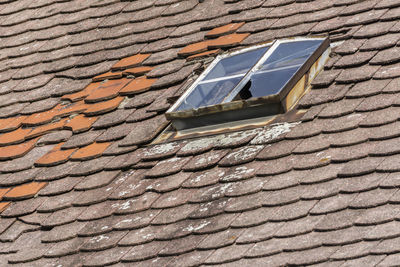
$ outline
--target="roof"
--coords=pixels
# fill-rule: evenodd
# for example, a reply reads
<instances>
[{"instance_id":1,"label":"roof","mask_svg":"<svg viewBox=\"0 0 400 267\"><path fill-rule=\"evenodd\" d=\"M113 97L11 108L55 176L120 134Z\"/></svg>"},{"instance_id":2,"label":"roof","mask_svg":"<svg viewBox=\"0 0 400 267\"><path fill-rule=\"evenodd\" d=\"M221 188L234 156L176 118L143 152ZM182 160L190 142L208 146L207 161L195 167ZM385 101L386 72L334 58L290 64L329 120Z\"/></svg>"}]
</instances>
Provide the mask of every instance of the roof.
<instances>
[{"instance_id":1,"label":"roof","mask_svg":"<svg viewBox=\"0 0 400 267\"><path fill-rule=\"evenodd\" d=\"M0 266L186 266L224 264L231 266L321 265L325 266L394 265L399 263L399 178L399 76L400 4L398 0L267 0L196 0L180 1L176 0L22 1L0 0L0 255ZM182 92L186 79L199 73L215 55L227 49L251 45L285 37L326 34L336 46L324 71L317 76L309 93L302 98L295 111L306 112L300 119L289 119L259 128L153 145L149 145L167 124L164 113Z\"/></svg>"}]
</instances>

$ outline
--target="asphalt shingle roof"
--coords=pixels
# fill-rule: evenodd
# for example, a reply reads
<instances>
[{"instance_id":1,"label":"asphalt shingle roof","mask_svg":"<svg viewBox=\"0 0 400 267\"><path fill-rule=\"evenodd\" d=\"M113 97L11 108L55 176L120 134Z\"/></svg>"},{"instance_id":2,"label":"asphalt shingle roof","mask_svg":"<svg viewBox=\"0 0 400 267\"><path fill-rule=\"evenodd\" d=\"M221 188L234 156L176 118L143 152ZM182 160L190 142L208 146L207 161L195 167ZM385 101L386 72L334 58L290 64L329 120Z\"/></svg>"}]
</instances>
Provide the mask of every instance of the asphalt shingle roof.
<instances>
[{"instance_id":1,"label":"asphalt shingle roof","mask_svg":"<svg viewBox=\"0 0 400 267\"><path fill-rule=\"evenodd\" d=\"M391 266L399 263L400 209L399 203L400 137L400 61L398 44L400 40L400 2L396 0L203 0L70 1L60 0L20 1L0 0L0 266L196 266L200 265L253 266L307 265L322 266ZM228 49L251 45L285 37L326 34L335 45L325 69L317 76L309 93L301 99L296 109L306 113L299 119L291 119L257 128L148 146L168 123L163 114L181 94L187 78L199 73L214 56Z\"/></svg>"}]
</instances>

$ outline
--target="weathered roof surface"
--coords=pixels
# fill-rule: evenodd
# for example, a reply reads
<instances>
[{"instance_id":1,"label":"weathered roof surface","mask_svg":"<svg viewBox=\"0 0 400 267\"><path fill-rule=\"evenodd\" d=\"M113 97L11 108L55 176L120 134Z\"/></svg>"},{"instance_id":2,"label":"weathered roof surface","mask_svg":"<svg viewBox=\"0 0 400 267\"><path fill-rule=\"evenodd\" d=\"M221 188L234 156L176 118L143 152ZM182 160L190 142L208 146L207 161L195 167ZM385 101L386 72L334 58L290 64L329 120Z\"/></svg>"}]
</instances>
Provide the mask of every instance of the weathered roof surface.
<instances>
[{"instance_id":1,"label":"weathered roof surface","mask_svg":"<svg viewBox=\"0 0 400 267\"><path fill-rule=\"evenodd\" d=\"M0 265L37 266L133 266L183 266L223 264L234 266L322 265L327 266L393 265L399 262L400 211L399 200L400 72L398 43L400 39L400 2L396 0L297 0L196 0L180 1L176 0L22 1L0 0ZM324 71L314 80L312 90L300 102L297 108L308 110L300 121L289 121L256 129L147 146L168 123L163 114L182 91L180 87L191 74L199 72L204 66L201 61L232 47L251 45L279 38L327 33L332 42L338 42Z\"/></svg>"}]
</instances>

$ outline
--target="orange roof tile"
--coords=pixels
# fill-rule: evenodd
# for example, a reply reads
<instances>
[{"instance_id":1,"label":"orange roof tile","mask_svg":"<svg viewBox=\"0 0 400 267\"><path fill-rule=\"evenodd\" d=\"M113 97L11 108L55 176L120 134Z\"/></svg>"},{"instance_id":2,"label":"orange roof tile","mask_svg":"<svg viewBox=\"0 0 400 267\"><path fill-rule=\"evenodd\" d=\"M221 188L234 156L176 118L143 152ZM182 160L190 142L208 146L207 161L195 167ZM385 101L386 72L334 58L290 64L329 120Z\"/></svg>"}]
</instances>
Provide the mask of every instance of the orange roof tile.
<instances>
[{"instance_id":1,"label":"orange roof tile","mask_svg":"<svg viewBox=\"0 0 400 267\"><path fill-rule=\"evenodd\" d=\"M218 55L221 51L221 49L213 49L215 50L211 50L197 54L190 56L187 58L188 61L196 59L205 58L211 56L213 56Z\"/></svg>"},{"instance_id":2,"label":"orange roof tile","mask_svg":"<svg viewBox=\"0 0 400 267\"><path fill-rule=\"evenodd\" d=\"M22 123L24 125L31 126L43 124L50 122L57 114L56 108L57 106L52 109L47 111L33 114L27 117Z\"/></svg>"},{"instance_id":3,"label":"orange roof tile","mask_svg":"<svg viewBox=\"0 0 400 267\"><path fill-rule=\"evenodd\" d=\"M71 104L64 105L60 105L56 107L57 114L55 115L58 117L64 117L69 115L75 113L83 112L87 107L86 103L82 100L81 101L75 102Z\"/></svg>"},{"instance_id":4,"label":"orange roof tile","mask_svg":"<svg viewBox=\"0 0 400 267\"><path fill-rule=\"evenodd\" d=\"M67 121L67 119L64 119L57 122L48 124L46 125L40 126L32 130L26 137L29 138L37 137L43 135L52 131L62 129Z\"/></svg>"},{"instance_id":5,"label":"orange roof tile","mask_svg":"<svg viewBox=\"0 0 400 267\"><path fill-rule=\"evenodd\" d=\"M123 100L125 98L121 97L117 97L111 100L100 102L93 104L88 104L87 107L86 112L85 110L84 114L89 115L95 115L102 114L109 111L116 109Z\"/></svg>"},{"instance_id":6,"label":"orange roof tile","mask_svg":"<svg viewBox=\"0 0 400 267\"><path fill-rule=\"evenodd\" d=\"M61 98L64 100L69 100L73 102L84 99L86 97L91 94L91 92L97 88L101 83L99 82L92 82L81 91L76 93L65 95Z\"/></svg>"},{"instance_id":7,"label":"orange roof tile","mask_svg":"<svg viewBox=\"0 0 400 267\"><path fill-rule=\"evenodd\" d=\"M102 81L108 79L115 79L122 78L123 74L122 72L112 72L110 71L94 77L92 80L95 82L98 81Z\"/></svg>"},{"instance_id":8,"label":"orange roof tile","mask_svg":"<svg viewBox=\"0 0 400 267\"><path fill-rule=\"evenodd\" d=\"M183 56L188 56L200 53L205 51L208 49L209 41L204 41L200 42L188 45L181 49L178 53L178 55Z\"/></svg>"},{"instance_id":9,"label":"orange roof tile","mask_svg":"<svg viewBox=\"0 0 400 267\"><path fill-rule=\"evenodd\" d=\"M52 166L60 164L67 161L71 155L72 153L76 151L76 149L73 149L61 150L61 146L65 143L64 142L57 145L50 151L38 160L35 163L36 166Z\"/></svg>"},{"instance_id":10,"label":"orange roof tile","mask_svg":"<svg viewBox=\"0 0 400 267\"><path fill-rule=\"evenodd\" d=\"M2 147L0 147L0 160L8 160L24 156L27 153L32 149L33 149L37 140L38 139L33 139L24 143Z\"/></svg>"},{"instance_id":11,"label":"orange roof tile","mask_svg":"<svg viewBox=\"0 0 400 267\"><path fill-rule=\"evenodd\" d=\"M234 33L235 34L225 35L220 37L211 41L210 40L209 47L210 49L215 48L221 48L228 47L232 46L237 45L243 41L243 40L249 36L249 33L238 34Z\"/></svg>"},{"instance_id":12,"label":"orange roof tile","mask_svg":"<svg viewBox=\"0 0 400 267\"><path fill-rule=\"evenodd\" d=\"M77 151L71 156L71 159L80 160L86 160L95 158L102 155L102 154L107 148L111 143L93 143L89 145L81 148Z\"/></svg>"},{"instance_id":13,"label":"orange roof tile","mask_svg":"<svg viewBox=\"0 0 400 267\"><path fill-rule=\"evenodd\" d=\"M127 69L122 72L125 75L142 75L154 69L154 67L144 66L140 67L136 67Z\"/></svg>"},{"instance_id":14,"label":"orange roof tile","mask_svg":"<svg viewBox=\"0 0 400 267\"><path fill-rule=\"evenodd\" d=\"M59 117L64 117L69 115L75 113L83 112L86 108L86 103L82 100L80 101L65 105L60 104L56 106L52 109L48 111L33 114L26 118L22 123L23 125L32 126L43 124L51 122L54 118Z\"/></svg>"},{"instance_id":15,"label":"orange roof tile","mask_svg":"<svg viewBox=\"0 0 400 267\"><path fill-rule=\"evenodd\" d=\"M106 100L111 99L117 96L119 91L132 81L132 79L128 79L124 78L123 79L113 80L109 80L101 85L93 91L90 95L86 97L85 102L98 102Z\"/></svg>"},{"instance_id":16,"label":"orange roof tile","mask_svg":"<svg viewBox=\"0 0 400 267\"><path fill-rule=\"evenodd\" d=\"M121 90L120 89L120 94L123 95L127 95L140 93L150 89L151 85L158 79L148 79L144 76L140 77L135 79Z\"/></svg>"},{"instance_id":17,"label":"orange roof tile","mask_svg":"<svg viewBox=\"0 0 400 267\"><path fill-rule=\"evenodd\" d=\"M92 125L97 119L97 117L87 117L81 114L76 116L67 122L64 127L68 129L70 129L75 133L83 132L84 131L89 130Z\"/></svg>"},{"instance_id":18,"label":"orange roof tile","mask_svg":"<svg viewBox=\"0 0 400 267\"><path fill-rule=\"evenodd\" d=\"M25 139L28 134L32 131L32 129L28 129L18 128L18 129L11 132L5 133L0 135L0 145L2 146L15 144L22 143Z\"/></svg>"},{"instance_id":19,"label":"orange roof tile","mask_svg":"<svg viewBox=\"0 0 400 267\"><path fill-rule=\"evenodd\" d=\"M26 116L20 116L16 117L13 117L5 119L0 119L0 132L5 132L14 130L20 127L21 123L25 118L26 120Z\"/></svg>"},{"instance_id":20,"label":"orange roof tile","mask_svg":"<svg viewBox=\"0 0 400 267\"><path fill-rule=\"evenodd\" d=\"M48 184L44 182L32 182L30 183L21 185L13 188L5 194L3 198L9 200L18 199L22 199L34 196L40 189L44 187L44 186Z\"/></svg>"},{"instance_id":21,"label":"orange roof tile","mask_svg":"<svg viewBox=\"0 0 400 267\"><path fill-rule=\"evenodd\" d=\"M246 23L242 22L240 23L233 23L225 25L220 27L214 28L214 29L209 31L206 35L206 37L211 38L217 37L223 35L235 32L238 29Z\"/></svg>"},{"instance_id":22,"label":"orange roof tile","mask_svg":"<svg viewBox=\"0 0 400 267\"><path fill-rule=\"evenodd\" d=\"M112 70L119 70L134 67L138 66L146 59L151 55L149 54L139 54L132 56L121 60L114 65L112 66Z\"/></svg>"}]
</instances>

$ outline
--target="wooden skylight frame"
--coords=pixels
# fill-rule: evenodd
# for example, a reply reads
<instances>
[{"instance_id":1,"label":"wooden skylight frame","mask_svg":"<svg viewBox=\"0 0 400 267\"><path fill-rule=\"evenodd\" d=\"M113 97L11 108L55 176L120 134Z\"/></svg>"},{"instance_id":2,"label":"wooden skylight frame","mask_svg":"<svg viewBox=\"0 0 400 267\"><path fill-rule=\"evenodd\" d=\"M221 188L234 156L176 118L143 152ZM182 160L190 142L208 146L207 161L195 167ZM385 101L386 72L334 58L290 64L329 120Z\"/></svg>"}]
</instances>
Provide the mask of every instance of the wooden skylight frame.
<instances>
[{"instance_id":1,"label":"wooden skylight frame","mask_svg":"<svg viewBox=\"0 0 400 267\"><path fill-rule=\"evenodd\" d=\"M219 55L196 80L166 113L166 117L171 121L173 127L177 130L182 130L224 123L262 117L284 113L291 109L298 101L317 74L323 67L329 57L330 51L330 43L328 38L321 36L315 36L311 37L299 37L282 39L256 46L246 48L236 51ZM246 99L240 99L239 92L247 85L254 74L260 75L260 66L265 63L281 44L315 40L321 42L318 47L298 69L287 81L278 93ZM269 47L265 53L247 72L240 81L220 103L201 107L183 110L176 110L223 58L228 58L236 55L250 52L263 47Z\"/></svg>"}]
</instances>

